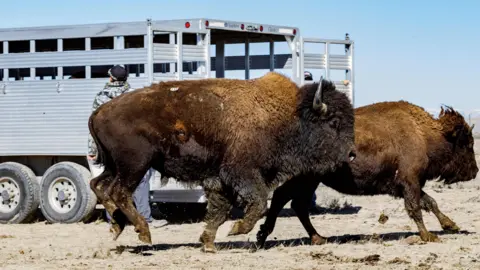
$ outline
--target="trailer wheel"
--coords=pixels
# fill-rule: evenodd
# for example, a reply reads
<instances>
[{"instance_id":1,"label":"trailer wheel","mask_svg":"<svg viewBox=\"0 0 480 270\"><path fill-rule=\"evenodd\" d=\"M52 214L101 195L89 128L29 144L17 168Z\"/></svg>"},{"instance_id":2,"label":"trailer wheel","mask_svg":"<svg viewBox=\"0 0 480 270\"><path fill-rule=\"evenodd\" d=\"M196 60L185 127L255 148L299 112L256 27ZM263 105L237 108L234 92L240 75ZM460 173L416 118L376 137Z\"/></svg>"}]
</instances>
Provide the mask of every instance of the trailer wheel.
<instances>
[{"instance_id":1,"label":"trailer wheel","mask_svg":"<svg viewBox=\"0 0 480 270\"><path fill-rule=\"evenodd\" d=\"M30 222L34 217L39 205L39 184L36 179L36 176L32 170L26 166L22 164L14 162L5 162L0 164L0 223L4 224L9 223L14 224Z\"/></svg>"},{"instance_id":2,"label":"trailer wheel","mask_svg":"<svg viewBox=\"0 0 480 270\"><path fill-rule=\"evenodd\" d=\"M94 210L97 202L97 198L89 186L90 176L90 172L84 167L78 164L71 162L61 162L52 166L44 173L40 187L40 194L41 210L46 219L52 223L74 223L86 220L90 217Z\"/></svg>"}]
</instances>

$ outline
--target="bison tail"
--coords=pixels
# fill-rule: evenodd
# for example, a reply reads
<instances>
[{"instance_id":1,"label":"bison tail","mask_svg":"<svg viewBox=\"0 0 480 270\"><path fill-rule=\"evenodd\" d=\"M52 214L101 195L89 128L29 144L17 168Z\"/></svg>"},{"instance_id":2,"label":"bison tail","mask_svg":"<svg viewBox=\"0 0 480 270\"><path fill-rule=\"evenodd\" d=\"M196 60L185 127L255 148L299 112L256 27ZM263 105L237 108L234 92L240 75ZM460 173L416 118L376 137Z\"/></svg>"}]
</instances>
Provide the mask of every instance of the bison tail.
<instances>
[{"instance_id":1,"label":"bison tail","mask_svg":"<svg viewBox=\"0 0 480 270\"><path fill-rule=\"evenodd\" d=\"M104 145L103 144L99 139L93 125L95 113L93 113L90 117L88 123L89 130L92 137L96 145L97 151L97 155L95 163L96 164L104 165L106 169L107 168L114 169L114 163L110 156L108 154L104 149Z\"/></svg>"}]
</instances>

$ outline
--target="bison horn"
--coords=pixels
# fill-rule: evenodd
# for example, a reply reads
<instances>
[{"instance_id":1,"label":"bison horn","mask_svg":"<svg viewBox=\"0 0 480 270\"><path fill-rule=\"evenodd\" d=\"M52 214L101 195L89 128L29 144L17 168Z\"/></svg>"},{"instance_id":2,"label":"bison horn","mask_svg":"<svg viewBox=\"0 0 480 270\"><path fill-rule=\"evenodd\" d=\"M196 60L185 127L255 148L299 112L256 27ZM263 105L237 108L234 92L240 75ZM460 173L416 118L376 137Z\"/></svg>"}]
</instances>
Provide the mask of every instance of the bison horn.
<instances>
[{"instance_id":1,"label":"bison horn","mask_svg":"<svg viewBox=\"0 0 480 270\"><path fill-rule=\"evenodd\" d=\"M321 76L314 98L313 103L313 109L316 110L320 110L322 114L323 113L326 113L327 109L327 105L326 104L322 102L322 94L323 80L323 76Z\"/></svg>"}]
</instances>

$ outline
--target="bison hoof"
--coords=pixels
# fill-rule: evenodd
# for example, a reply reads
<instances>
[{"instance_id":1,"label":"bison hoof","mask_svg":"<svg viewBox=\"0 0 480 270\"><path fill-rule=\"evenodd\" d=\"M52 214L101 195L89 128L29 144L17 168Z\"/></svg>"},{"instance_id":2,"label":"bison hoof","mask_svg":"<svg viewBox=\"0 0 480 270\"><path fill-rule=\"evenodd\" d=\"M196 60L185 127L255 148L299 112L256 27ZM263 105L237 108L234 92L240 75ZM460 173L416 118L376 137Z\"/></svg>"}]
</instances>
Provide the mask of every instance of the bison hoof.
<instances>
[{"instance_id":1,"label":"bison hoof","mask_svg":"<svg viewBox=\"0 0 480 270\"><path fill-rule=\"evenodd\" d=\"M118 224L112 224L110 228L110 231L113 235L113 239L115 242L123 231L123 228Z\"/></svg>"},{"instance_id":2,"label":"bison hoof","mask_svg":"<svg viewBox=\"0 0 480 270\"><path fill-rule=\"evenodd\" d=\"M426 232L428 233L421 233L420 236L421 240L427 242L440 242L440 240L438 236L430 232Z\"/></svg>"},{"instance_id":3,"label":"bison hoof","mask_svg":"<svg viewBox=\"0 0 480 270\"><path fill-rule=\"evenodd\" d=\"M460 229L456 224L452 222L453 223L450 223L442 224L442 228L444 231L457 233L461 230Z\"/></svg>"},{"instance_id":4,"label":"bison hoof","mask_svg":"<svg viewBox=\"0 0 480 270\"><path fill-rule=\"evenodd\" d=\"M327 238L321 236L317 234L313 235L312 234L311 240L311 244L314 245L322 245L326 243L327 243Z\"/></svg>"},{"instance_id":5,"label":"bison hoof","mask_svg":"<svg viewBox=\"0 0 480 270\"><path fill-rule=\"evenodd\" d=\"M139 233L138 238L140 241L150 245L152 245L151 235L149 231L141 233Z\"/></svg>"},{"instance_id":6,"label":"bison hoof","mask_svg":"<svg viewBox=\"0 0 480 270\"><path fill-rule=\"evenodd\" d=\"M257 234L257 239L256 248L259 249L263 249L265 247L266 239L267 237L262 235L262 236L259 237Z\"/></svg>"},{"instance_id":7,"label":"bison hoof","mask_svg":"<svg viewBox=\"0 0 480 270\"><path fill-rule=\"evenodd\" d=\"M209 245L211 244L207 245L204 245L202 248L202 252L207 253L217 253L217 250L213 244Z\"/></svg>"},{"instance_id":8,"label":"bison hoof","mask_svg":"<svg viewBox=\"0 0 480 270\"><path fill-rule=\"evenodd\" d=\"M245 225L243 221L244 220L240 220L235 222L230 231L228 234L228 236L232 236L241 234L245 234L249 232L245 229L244 225Z\"/></svg>"},{"instance_id":9,"label":"bison hoof","mask_svg":"<svg viewBox=\"0 0 480 270\"><path fill-rule=\"evenodd\" d=\"M264 225L261 225L256 237L257 237L257 244L256 242L257 249L263 249L265 245L266 241L267 238L269 234L268 233L264 227Z\"/></svg>"},{"instance_id":10,"label":"bison hoof","mask_svg":"<svg viewBox=\"0 0 480 270\"><path fill-rule=\"evenodd\" d=\"M217 253L217 249L213 243L207 243L203 242L205 241L204 239L200 239L201 242L203 243L202 252L207 253Z\"/></svg>"},{"instance_id":11,"label":"bison hoof","mask_svg":"<svg viewBox=\"0 0 480 270\"><path fill-rule=\"evenodd\" d=\"M199 240L203 245L201 249L204 253L216 253L217 251L213 242L214 238L214 235L212 235L212 232L207 230L203 232L199 239Z\"/></svg>"}]
</instances>

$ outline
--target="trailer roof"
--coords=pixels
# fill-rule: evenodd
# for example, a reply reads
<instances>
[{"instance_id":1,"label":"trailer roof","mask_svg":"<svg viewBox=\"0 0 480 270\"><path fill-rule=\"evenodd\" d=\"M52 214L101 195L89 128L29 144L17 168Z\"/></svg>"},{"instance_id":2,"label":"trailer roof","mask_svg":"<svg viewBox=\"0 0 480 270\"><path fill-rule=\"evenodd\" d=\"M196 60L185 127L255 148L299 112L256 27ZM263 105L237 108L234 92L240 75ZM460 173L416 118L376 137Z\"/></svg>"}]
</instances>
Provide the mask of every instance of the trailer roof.
<instances>
[{"instance_id":1,"label":"trailer roof","mask_svg":"<svg viewBox=\"0 0 480 270\"><path fill-rule=\"evenodd\" d=\"M108 36L121 35L125 36L132 35L142 35L146 34L146 28L147 20L143 21L119 22L112 22L85 24L60 25L42 26L26 27L4 28L0 28L0 41L21 40L31 40L63 38L103 37ZM261 25L264 27L269 27L295 29L298 33L298 28L289 26L277 25L272 25L256 23L240 21L234 21L217 19L201 18L195 18L191 19L159 20L151 20L152 27L156 28L169 27L176 27L183 28L185 23L188 21L194 26L204 28L204 22L208 20L213 22L218 21L225 22L231 24Z\"/></svg>"}]
</instances>

